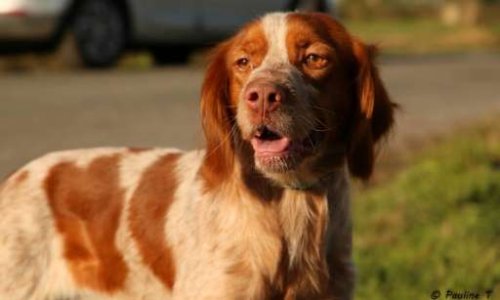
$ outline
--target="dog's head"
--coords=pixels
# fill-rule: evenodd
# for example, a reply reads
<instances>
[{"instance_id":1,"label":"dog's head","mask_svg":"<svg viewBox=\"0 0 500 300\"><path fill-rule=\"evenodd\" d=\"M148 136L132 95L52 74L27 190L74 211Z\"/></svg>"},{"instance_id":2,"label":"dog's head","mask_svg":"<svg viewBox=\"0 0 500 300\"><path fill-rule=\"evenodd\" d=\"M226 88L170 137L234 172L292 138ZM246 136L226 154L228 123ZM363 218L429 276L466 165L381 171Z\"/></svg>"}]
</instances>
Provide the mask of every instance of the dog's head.
<instances>
[{"instance_id":1,"label":"dog's head","mask_svg":"<svg viewBox=\"0 0 500 300\"><path fill-rule=\"evenodd\" d=\"M365 179L372 173L374 158L374 145L392 126L394 104L390 101L374 64L375 47L366 45L354 38L337 22L326 14L310 13L272 13L245 26L240 32L217 48L203 84L201 105L203 126L207 142L207 151L205 166L212 174L211 178L217 181L231 175L236 159L245 167L253 169L280 184L298 188L312 185L321 178L347 162L351 173L355 176Z\"/></svg>"}]
</instances>

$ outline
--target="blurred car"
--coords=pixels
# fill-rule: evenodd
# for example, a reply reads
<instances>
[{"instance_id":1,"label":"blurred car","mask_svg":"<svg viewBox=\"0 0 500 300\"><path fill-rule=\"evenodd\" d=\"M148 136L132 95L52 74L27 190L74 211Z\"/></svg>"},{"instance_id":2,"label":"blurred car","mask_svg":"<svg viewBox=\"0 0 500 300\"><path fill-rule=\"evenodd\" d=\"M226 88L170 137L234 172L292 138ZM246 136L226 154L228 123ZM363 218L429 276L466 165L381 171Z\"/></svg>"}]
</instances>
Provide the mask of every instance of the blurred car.
<instances>
[{"instance_id":1,"label":"blurred car","mask_svg":"<svg viewBox=\"0 0 500 300\"><path fill-rule=\"evenodd\" d=\"M175 61L185 60L194 48L212 44L228 36L249 20L269 11L304 9L326 11L326 2L322 0L253 0L249 1L221 0L42 0L0 0L0 53L18 53L22 51L46 51L55 49L66 32L71 31L79 54L86 65L92 67L105 67L113 65L125 50L138 47L150 50L156 62L160 64Z\"/></svg>"}]
</instances>

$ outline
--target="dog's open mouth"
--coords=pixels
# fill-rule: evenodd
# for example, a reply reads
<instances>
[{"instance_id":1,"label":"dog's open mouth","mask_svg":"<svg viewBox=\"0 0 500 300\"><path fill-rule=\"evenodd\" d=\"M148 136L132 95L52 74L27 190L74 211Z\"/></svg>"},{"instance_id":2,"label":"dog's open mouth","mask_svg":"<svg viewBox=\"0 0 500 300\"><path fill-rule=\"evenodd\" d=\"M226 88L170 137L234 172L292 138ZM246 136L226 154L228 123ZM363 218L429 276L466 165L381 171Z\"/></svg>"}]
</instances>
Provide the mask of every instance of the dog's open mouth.
<instances>
[{"instance_id":1,"label":"dog's open mouth","mask_svg":"<svg viewBox=\"0 0 500 300\"><path fill-rule=\"evenodd\" d=\"M251 143L257 157L266 157L283 155L289 152L291 144L291 139L280 134L276 131L264 126L258 129L255 134L253 138L251 139Z\"/></svg>"},{"instance_id":2,"label":"dog's open mouth","mask_svg":"<svg viewBox=\"0 0 500 300\"><path fill-rule=\"evenodd\" d=\"M315 148L321 140L321 136L316 131L312 131L305 139L293 139L268 126L261 126L254 134L250 141L254 151L255 158L261 166L270 167L274 169L275 165L279 164L279 170L287 169L298 163L308 154L314 151Z\"/></svg>"}]
</instances>

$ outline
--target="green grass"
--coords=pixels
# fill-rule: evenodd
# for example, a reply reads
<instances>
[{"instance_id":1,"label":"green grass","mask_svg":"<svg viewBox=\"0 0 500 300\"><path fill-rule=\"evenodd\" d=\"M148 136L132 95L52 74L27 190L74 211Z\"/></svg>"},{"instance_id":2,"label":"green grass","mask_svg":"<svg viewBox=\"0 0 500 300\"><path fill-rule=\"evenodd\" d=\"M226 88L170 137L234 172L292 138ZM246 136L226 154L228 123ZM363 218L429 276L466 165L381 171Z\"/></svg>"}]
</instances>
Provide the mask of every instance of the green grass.
<instances>
[{"instance_id":1,"label":"green grass","mask_svg":"<svg viewBox=\"0 0 500 300\"><path fill-rule=\"evenodd\" d=\"M490 299L500 299L500 122L477 129L458 133L455 137L421 154L403 171L375 187L358 192L354 205L355 234L354 239L355 259L358 269L357 299L430 299L430 293L437 288L443 291L448 289L482 291L496 287L496 294Z\"/></svg>"},{"instance_id":2,"label":"green grass","mask_svg":"<svg viewBox=\"0 0 500 300\"><path fill-rule=\"evenodd\" d=\"M400 54L456 53L460 53L469 51L500 50L500 21L486 23L475 26L459 26L453 27L447 26L436 19L424 19L426 18L415 19L411 19L363 20L346 20L345 24L350 31L364 40L379 45L385 53Z\"/></svg>"}]
</instances>

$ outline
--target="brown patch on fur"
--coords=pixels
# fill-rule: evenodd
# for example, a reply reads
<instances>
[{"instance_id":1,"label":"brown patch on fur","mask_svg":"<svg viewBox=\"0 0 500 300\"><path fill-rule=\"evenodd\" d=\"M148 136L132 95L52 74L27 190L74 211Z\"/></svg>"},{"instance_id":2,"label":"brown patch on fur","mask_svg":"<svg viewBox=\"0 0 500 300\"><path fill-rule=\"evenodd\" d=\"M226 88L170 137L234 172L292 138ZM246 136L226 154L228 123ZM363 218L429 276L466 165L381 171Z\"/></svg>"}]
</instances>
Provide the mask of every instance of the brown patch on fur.
<instances>
[{"instance_id":1,"label":"brown patch on fur","mask_svg":"<svg viewBox=\"0 0 500 300\"><path fill-rule=\"evenodd\" d=\"M136 154L134 153L140 153L151 150L151 148L143 147L131 147L127 148L128 152Z\"/></svg>"},{"instance_id":2,"label":"brown patch on fur","mask_svg":"<svg viewBox=\"0 0 500 300\"><path fill-rule=\"evenodd\" d=\"M141 179L138 186L131 199L129 211L130 211L130 231L138 246L143 261L162 282L167 288L172 289L175 281L175 265L171 250L166 240L164 228L166 215L173 200L176 189L178 185L178 180L175 176L175 166L181 154L167 154L146 170Z\"/></svg>"},{"instance_id":3,"label":"brown patch on fur","mask_svg":"<svg viewBox=\"0 0 500 300\"><path fill-rule=\"evenodd\" d=\"M14 184L16 185L20 184L24 181L29 177L29 172L27 170L23 170L13 178Z\"/></svg>"},{"instance_id":4,"label":"brown patch on fur","mask_svg":"<svg viewBox=\"0 0 500 300\"><path fill-rule=\"evenodd\" d=\"M81 168L71 162L63 162L53 166L45 180L45 188L52 213L58 230L62 235L64 243L64 254L74 279L79 285L96 290L111 293L123 288L128 272L128 268L121 254L114 243L119 224L123 203L124 193L119 184L119 155L98 157L85 168Z\"/></svg>"},{"instance_id":5,"label":"brown patch on fur","mask_svg":"<svg viewBox=\"0 0 500 300\"><path fill-rule=\"evenodd\" d=\"M242 88L247 82L252 71L260 66L266 55L268 50L268 43L262 26L257 22L252 22L246 26L238 35L233 38L233 41L226 58L230 81L229 86L229 100L233 113L235 113L240 101L240 96ZM249 61L247 67L238 67L236 64L237 60L245 56Z\"/></svg>"}]
</instances>

